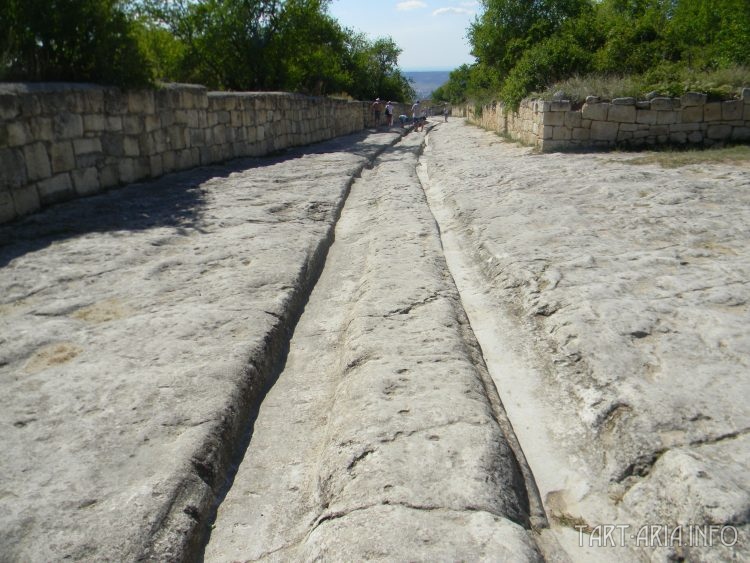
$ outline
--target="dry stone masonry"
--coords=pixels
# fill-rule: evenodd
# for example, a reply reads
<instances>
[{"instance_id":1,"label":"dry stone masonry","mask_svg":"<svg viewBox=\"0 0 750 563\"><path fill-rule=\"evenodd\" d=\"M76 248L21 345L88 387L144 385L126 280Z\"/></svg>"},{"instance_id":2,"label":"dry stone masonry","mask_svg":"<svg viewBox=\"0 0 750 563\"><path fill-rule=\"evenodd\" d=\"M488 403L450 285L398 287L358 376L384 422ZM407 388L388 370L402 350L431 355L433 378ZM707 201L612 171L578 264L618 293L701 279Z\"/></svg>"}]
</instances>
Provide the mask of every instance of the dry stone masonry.
<instances>
[{"instance_id":1,"label":"dry stone masonry","mask_svg":"<svg viewBox=\"0 0 750 563\"><path fill-rule=\"evenodd\" d=\"M639 101L631 97L603 101L590 95L580 109L574 109L570 101L524 100L517 111L510 111L501 104L494 103L483 107L480 115L471 107L467 107L465 112L470 121L546 152L576 148L610 148L616 146L649 146L664 144L712 146L732 142L750 142L750 88L744 88L740 99L720 102L709 102L705 94L689 92L679 98L657 97L647 101Z\"/></svg>"},{"instance_id":2,"label":"dry stone masonry","mask_svg":"<svg viewBox=\"0 0 750 563\"><path fill-rule=\"evenodd\" d=\"M78 84L0 84L0 223L31 213L48 204L96 193L112 187L241 156L260 156L290 147L304 145L351 133L373 125L368 103L282 93L235 93L209 92L202 86L172 84L155 91L146 90L125 92L118 89Z\"/></svg>"}]
</instances>

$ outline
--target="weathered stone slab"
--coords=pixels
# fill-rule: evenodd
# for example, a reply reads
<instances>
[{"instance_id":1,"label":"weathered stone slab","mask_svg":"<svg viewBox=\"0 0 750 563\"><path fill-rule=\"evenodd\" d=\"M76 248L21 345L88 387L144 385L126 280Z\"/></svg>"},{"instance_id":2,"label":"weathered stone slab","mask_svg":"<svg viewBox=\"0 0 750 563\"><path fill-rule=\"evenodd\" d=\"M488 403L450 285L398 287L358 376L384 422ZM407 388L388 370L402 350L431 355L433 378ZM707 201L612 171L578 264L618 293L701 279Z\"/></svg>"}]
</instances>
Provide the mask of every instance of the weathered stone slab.
<instances>
[{"instance_id":1,"label":"weathered stone slab","mask_svg":"<svg viewBox=\"0 0 750 563\"><path fill-rule=\"evenodd\" d=\"M59 205L0 229L0 382L0 428L2 489L13 493L0 495L0 542L3 558L13 561L96 560L185 560L193 550L231 454L224 443L241 435L237 412L248 413L250 397L258 393L270 371L269 354L278 353L295 307L303 303L302 286L309 285L350 180L380 150L395 140L395 133L341 139L278 159L250 160L228 167L200 170Z\"/></svg>"},{"instance_id":2,"label":"weathered stone slab","mask_svg":"<svg viewBox=\"0 0 750 563\"><path fill-rule=\"evenodd\" d=\"M701 106L706 103L707 99L707 95L704 93L691 92L687 92L681 96L680 101L682 107L685 108L692 106Z\"/></svg>"},{"instance_id":3,"label":"weathered stone slab","mask_svg":"<svg viewBox=\"0 0 750 563\"><path fill-rule=\"evenodd\" d=\"M575 128L572 132L572 139L577 140L586 140L590 139L590 130L583 128Z\"/></svg>"},{"instance_id":4,"label":"weathered stone slab","mask_svg":"<svg viewBox=\"0 0 750 563\"><path fill-rule=\"evenodd\" d=\"M86 138L84 139L77 139L73 141L73 146L76 157L77 156L90 153L98 153L102 151L102 146L100 138Z\"/></svg>"},{"instance_id":5,"label":"weathered stone slab","mask_svg":"<svg viewBox=\"0 0 750 563\"><path fill-rule=\"evenodd\" d=\"M14 189L23 186L28 180L26 173L26 168L23 164L23 155L19 149L0 149L0 189Z\"/></svg>"},{"instance_id":6,"label":"weathered stone slab","mask_svg":"<svg viewBox=\"0 0 750 563\"><path fill-rule=\"evenodd\" d=\"M81 115L65 112L60 112L53 116L53 127L56 138L60 140L77 138L83 136L83 120Z\"/></svg>"},{"instance_id":7,"label":"weathered stone slab","mask_svg":"<svg viewBox=\"0 0 750 563\"><path fill-rule=\"evenodd\" d=\"M730 100L722 103L722 120L728 121L737 120L742 120L743 118L744 104L742 100Z\"/></svg>"},{"instance_id":8,"label":"weathered stone slab","mask_svg":"<svg viewBox=\"0 0 750 563\"><path fill-rule=\"evenodd\" d=\"M586 103L582 108L582 117L586 119L602 121L606 121L609 108L611 104L607 103L598 103L592 104Z\"/></svg>"},{"instance_id":9,"label":"weathered stone slab","mask_svg":"<svg viewBox=\"0 0 750 563\"><path fill-rule=\"evenodd\" d=\"M41 181L36 185L39 196L39 200L42 205L47 205L69 199L75 194L69 173L62 173Z\"/></svg>"},{"instance_id":10,"label":"weathered stone slab","mask_svg":"<svg viewBox=\"0 0 750 563\"><path fill-rule=\"evenodd\" d=\"M9 221L15 217L15 209L12 196L10 190L6 187L4 188L0 188L0 221Z\"/></svg>"},{"instance_id":11,"label":"weathered stone slab","mask_svg":"<svg viewBox=\"0 0 750 563\"><path fill-rule=\"evenodd\" d=\"M703 106L704 116L703 121L709 122L712 121L720 121L722 118L722 102L714 102L712 103L708 103Z\"/></svg>"},{"instance_id":12,"label":"weathered stone slab","mask_svg":"<svg viewBox=\"0 0 750 563\"><path fill-rule=\"evenodd\" d=\"M32 137L35 141L54 141L54 135L52 118L48 117L38 117L30 119L30 129Z\"/></svg>"},{"instance_id":13,"label":"weathered stone slab","mask_svg":"<svg viewBox=\"0 0 750 563\"><path fill-rule=\"evenodd\" d=\"M580 111L570 111L565 113L565 126L571 128L580 128L582 125L582 115Z\"/></svg>"},{"instance_id":14,"label":"weathered stone slab","mask_svg":"<svg viewBox=\"0 0 750 563\"><path fill-rule=\"evenodd\" d=\"M666 97L656 97L650 100L651 105L651 109L657 111L671 111L675 109L676 103L679 108L679 100Z\"/></svg>"},{"instance_id":15,"label":"weathered stone slab","mask_svg":"<svg viewBox=\"0 0 750 563\"><path fill-rule=\"evenodd\" d=\"M677 111L660 111L656 113L657 121L656 121L658 125L670 125L680 123L682 116L681 112Z\"/></svg>"},{"instance_id":16,"label":"weathered stone slab","mask_svg":"<svg viewBox=\"0 0 750 563\"><path fill-rule=\"evenodd\" d=\"M729 138L731 134L732 128L730 125L722 124L712 124L708 126L706 134L707 138L715 140L725 140Z\"/></svg>"},{"instance_id":17,"label":"weathered stone slab","mask_svg":"<svg viewBox=\"0 0 750 563\"><path fill-rule=\"evenodd\" d=\"M30 181L34 181L47 178L51 175L51 170L50 161L44 143L38 142L23 147L23 153L27 171L27 176Z\"/></svg>"},{"instance_id":18,"label":"weathered stone slab","mask_svg":"<svg viewBox=\"0 0 750 563\"><path fill-rule=\"evenodd\" d=\"M619 128L619 123L592 121L590 132L591 139L595 141L614 141L617 139L617 135Z\"/></svg>"},{"instance_id":19,"label":"weathered stone slab","mask_svg":"<svg viewBox=\"0 0 750 563\"><path fill-rule=\"evenodd\" d=\"M542 123L546 126L563 126L565 122L565 113L561 112L550 112L543 113L543 119Z\"/></svg>"},{"instance_id":20,"label":"weathered stone slab","mask_svg":"<svg viewBox=\"0 0 750 563\"><path fill-rule=\"evenodd\" d=\"M553 127L553 135L552 140L566 140L571 139L572 135L572 131L570 128L563 126L559 127Z\"/></svg>"},{"instance_id":21,"label":"weathered stone slab","mask_svg":"<svg viewBox=\"0 0 750 563\"><path fill-rule=\"evenodd\" d=\"M36 185L30 184L17 189L11 190L11 195L13 199L14 206L17 216L23 215L38 210L40 207L40 197Z\"/></svg>"},{"instance_id":22,"label":"weathered stone slab","mask_svg":"<svg viewBox=\"0 0 750 563\"><path fill-rule=\"evenodd\" d=\"M566 112L571 110L571 102L567 100L553 100L550 105L550 111L555 112Z\"/></svg>"},{"instance_id":23,"label":"weathered stone slab","mask_svg":"<svg viewBox=\"0 0 750 563\"><path fill-rule=\"evenodd\" d=\"M674 528L687 522L695 527L717 525L739 535L732 548L700 546L679 552L686 560L717 561L748 558L749 468L746 443L750 420L750 409L744 399L750 392L743 368L750 354L749 311L750 242L746 226L750 221L749 173L745 167L710 165L672 169L626 164L632 156L557 154L539 156L526 149L498 142L492 134L451 123L431 134L425 163L453 222L440 227L457 234L498 304L515 320L511 332L523 332L522 347L538 342L525 357L543 373L536 392L547 398L522 400L514 393L515 414L508 408L523 446L523 427L553 437L534 462L534 445L523 448L536 475L552 464L551 487L540 486L548 514L558 514L561 543L571 520L593 527L605 521L637 529L655 522ZM645 552L626 539L626 548L616 550L618 560L640 560ZM555 444L566 445L560 459L574 459L573 466L551 462ZM646 549L650 560L665 560L670 556L667 548ZM701 133L693 130L686 140L698 143ZM539 413L554 412L546 425ZM476 173L475 162L483 162L481 175ZM571 551L570 560L586 560ZM585 486L574 477L586 474ZM529 406L539 400L539 411Z\"/></svg>"},{"instance_id":24,"label":"weathered stone slab","mask_svg":"<svg viewBox=\"0 0 750 563\"><path fill-rule=\"evenodd\" d=\"M636 109L634 105L624 104L615 104L613 100L613 105L609 108L607 120L622 123L636 123Z\"/></svg>"},{"instance_id":25,"label":"weathered stone slab","mask_svg":"<svg viewBox=\"0 0 750 563\"><path fill-rule=\"evenodd\" d=\"M92 167L92 168L74 170L71 174L76 193L82 196L90 195L96 193L100 190L97 168Z\"/></svg>"},{"instance_id":26,"label":"weathered stone slab","mask_svg":"<svg viewBox=\"0 0 750 563\"><path fill-rule=\"evenodd\" d=\"M8 147L19 147L31 142L33 139L30 129L24 122L9 122L5 124L6 130L5 136Z\"/></svg>"},{"instance_id":27,"label":"weathered stone slab","mask_svg":"<svg viewBox=\"0 0 750 563\"><path fill-rule=\"evenodd\" d=\"M252 560L271 552L281 560L401 560L421 556L428 560L442 559L447 553L539 561L518 491L523 479L514 466L513 454L500 424L497 397L486 372L444 259L439 234L414 169L423 135L410 134L397 150L383 155L376 166L354 184L323 273L297 326L283 372L262 405L244 461L219 511L205 555L205 561ZM361 525L376 518L371 531L363 535ZM486 540L499 552L491 555Z\"/></svg>"},{"instance_id":28,"label":"weathered stone slab","mask_svg":"<svg viewBox=\"0 0 750 563\"><path fill-rule=\"evenodd\" d=\"M17 95L15 96L8 94L0 94L0 119L6 120L10 121L18 116L20 112Z\"/></svg>"}]
</instances>

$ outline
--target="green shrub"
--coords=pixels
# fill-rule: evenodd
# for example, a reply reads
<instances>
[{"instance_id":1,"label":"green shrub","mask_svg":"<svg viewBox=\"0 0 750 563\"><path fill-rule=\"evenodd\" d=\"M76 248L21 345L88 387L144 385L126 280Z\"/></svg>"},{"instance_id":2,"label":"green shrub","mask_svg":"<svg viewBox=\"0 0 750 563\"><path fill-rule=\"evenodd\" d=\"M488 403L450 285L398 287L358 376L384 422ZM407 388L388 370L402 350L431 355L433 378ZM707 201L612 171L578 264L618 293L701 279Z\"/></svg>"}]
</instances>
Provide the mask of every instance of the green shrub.
<instances>
[{"instance_id":1,"label":"green shrub","mask_svg":"<svg viewBox=\"0 0 750 563\"><path fill-rule=\"evenodd\" d=\"M477 62L463 81L467 88L463 92L451 91L454 98L468 97L474 74L494 74L494 78L485 82L498 85L489 95L515 107L524 98L537 91L547 96L561 89L574 100L582 100L588 95L600 95L605 97L642 96L651 91L675 97L689 90L707 92L711 99L725 99L736 94L737 87L750 85L747 68L750 61L750 0L572 0L563 2L518 0L482 0L483 12L470 28L468 34Z\"/></svg>"},{"instance_id":2,"label":"green shrub","mask_svg":"<svg viewBox=\"0 0 750 563\"><path fill-rule=\"evenodd\" d=\"M508 75L500 91L501 99L512 108L517 109L522 99L526 97L532 92L545 87L550 83L581 70L585 71L590 67L591 59L589 53L579 46L571 36L554 36L549 39L528 50Z\"/></svg>"},{"instance_id":3,"label":"green shrub","mask_svg":"<svg viewBox=\"0 0 750 563\"><path fill-rule=\"evenodd\" d=\"M644 99L647 93L655 92L661 95L679 96L686 92L693 91L707 93L710 100L726 100L737 96L741 88L750 86L750 67L734 66L724 69L697 71L678 65L666 63L641 75L620 76L614 75L607 76L599 74L577 75L554 83L535 94L544 99L551 99L555 92L562 91L574 102L581 102L589 95L596 95L606 99L621 97L632 97Z\"/></svg>"}]
</instances>

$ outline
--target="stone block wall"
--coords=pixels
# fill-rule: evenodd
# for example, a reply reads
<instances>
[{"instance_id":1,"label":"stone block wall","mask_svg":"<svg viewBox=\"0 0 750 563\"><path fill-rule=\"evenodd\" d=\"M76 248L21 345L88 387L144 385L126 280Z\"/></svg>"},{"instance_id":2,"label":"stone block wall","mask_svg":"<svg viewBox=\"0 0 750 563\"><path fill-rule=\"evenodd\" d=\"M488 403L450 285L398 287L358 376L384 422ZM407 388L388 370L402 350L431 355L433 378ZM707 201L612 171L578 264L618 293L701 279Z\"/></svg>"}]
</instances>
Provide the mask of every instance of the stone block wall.
<instances>
[{"instance_id":1,"label":"stone block wall","mask_svg":"<svg viewBox=\"0 0 750 563\"><path fill-rule=\"evenodd\" d=\"M485 128L493 130L546 152L582 148L610 148L618 146L651 146L662 144L713 146L733 142L750 142L750 88L744 88L740 99L720 102L708 102L705 93L688 93L679 98L657 97L647 101L638 101L634 98L620 98L604 102L591 95L580 109L573 109L570 101L523 100L518 111L509 111L501 104L485 105L479 115L470 105L465 111L469 120Z\"/></svg>"},{"instance_id":2,"label":"stone block wall","mask_svg":"<svg viewBox=\"0 0 750 563\"><path fill-rule=\"evenodd\" d=\"M235 93L209 92L202 86L170 85L158 90L124 92L118 89L78 84L1 84L0 89L0 224L32 212L43 206L64 200L93 194L118 185L156 177L166 173L244 156L260 156L293 146L304 145L355 132L374 125L369 102L354 102L284 93Z\"/></svg>"}]
</instances>

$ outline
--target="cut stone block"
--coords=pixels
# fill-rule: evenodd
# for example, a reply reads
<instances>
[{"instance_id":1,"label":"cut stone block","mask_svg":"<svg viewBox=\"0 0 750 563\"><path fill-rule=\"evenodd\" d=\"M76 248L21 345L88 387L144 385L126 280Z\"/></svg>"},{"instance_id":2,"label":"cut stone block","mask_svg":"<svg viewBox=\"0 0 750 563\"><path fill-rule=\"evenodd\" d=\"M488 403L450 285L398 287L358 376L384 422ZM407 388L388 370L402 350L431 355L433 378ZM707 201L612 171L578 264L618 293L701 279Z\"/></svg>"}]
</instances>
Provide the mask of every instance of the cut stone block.
<instances>
[{"instance_id":1,"label":"cut stone block","mask_svg":"<svg viewBox=\"0 0 750 563\"><path fill-rule=\"evenodd\" d=\"M712 103L708 103L703 106L704 110L704 121L708 122L713 121L720 121L722 118L722 104L719 102L714 102Z\"/></svg>"},{"instance_id":2,"label":"cut stone block","mask_svg":"<svg viewBox=\"0 0 750 563\"><path fill-rule=\"evenodd\" d=\"M739 120L743 120L744 102L741 100L732 100L730 101L726 101L722 103L722 119L726 121Z\"/></svg>"},{"instance_id":3,"label":"cut stone block","mask_svg":"<svg viewBox=\"0 0 750 563\"><path fill-rule=\"evenodd\" d=\"M42 181L37 184L37 188L39 195L39 200L42 205L46 205L59 202L64 200L69 199L75 195L72 183L68 173L63 173Z\"/></svg>"},{"instance_id":4,"label":"cut stone block","mask_svg":"<svg viewBox=\"0 0 750 563\"><path fill-rule=\"evenodd\" d=\"M53 118L53 126L56 138L59 139L69 139L81 137L83 134L83 121L81 116L76 114L65 112L56 114Z\"/></svg>"},{"instance_id":5,"label":"cut stone block","mask_svg":"<svg viewBox=\"0 0 750 563\"><path fill-rule=\"evenodd\" d=\"M656 97L651 100L651 109L657 111L670 111L676 108L676 104L679 108L679 100L668 97Z\"/></svg>"},{"instance_id":6,"label":"cut stone block","mask_svg":"<svg viewBox=\"0 0 750 563\"><path fill-rule=\"evenodd\" d=\"M707 95L703 93L692 92L688 92L684 94L680 97L681 106L684 108L692 106L700 106L705 104L707 100Z\"/></svg>"},{"instance_id":7,"label":"cut stone block","mask_svg":"<svg viewBox=\"0 0 750 563\"><path fill-rule=\"evenodd\" d=\"M97 169L92 167L81 170L76 170L71 173L76 193L81 196L91 195L100 191L99 178Z\"/></svg>"},{"instance_id":8,"label":"cut stone block","mask_svg":"<svg viewBox=\"0 0 750 563\"><path fill-rule=\"evenodd\" d=\"M608 116L608 120L621 123L635 123L636 119L636 109L634 105L617 105L613 104L609 109Z\"/></svg>"},{"instance_id":9,"label":"cut stone block","mask_svg":"<svg viewBox=\"0 0 750 563\"><path fill-rule=\"evenodd\" d=\"M609 108L611 104L607 103L599 103L595 104L585 104L582 108L582 118L587 119L601 121L606 121Z\"/></svg>"},{"instance_id":10,"label":"cut stone block","mask_svg":"<svg viewBox=\"0 0 750 563\"><path fill-rule=\"evenodd\" d=\"M39 194L36 185L32 184L15 190L11 190L15 210L17 216L23 216L38 210L41 206Z\"/></svg>"},{"instance_id":11,"label":"cut stone block","mask_svg":"<svg viewBox=\"0 0 750 563\"><path fill-rule=\"evenodd\" d=\"M593 121L591 127L591 139L595 141L616 141L619 129L619 124L615 123L599 121Z\"/></svg>"},{"instance_id":12,"label":"cut stone block","mask_svg":"<svg viewBox=\"0 0 750 563\"><path fill-rule=\"evenodd\" d=\"M26 184L28 180L23 154L20 149L0 149L0 189L16 189Z\"/></svg>"},{"instance_id":13,"label":"cut stone block","mask_svg":"<svg viewBox=\"0 0 750 563\"><path fill-rule=\"evenodd\" d=\"M37 142L26 146L23 149L24 158L26 163L27 174L29 181L34 181L46 178L52 175L49 158L44 143Z\"/></svg>"},{"instance_id":14,"label":"cut stone block","mask_svg":"<svg viewBox=\"0 0 750 563\"><path fill-rule=\"evenodd\" d=\"M706 136L712 140L726 140L730 138L732 130L732 128L730 125L722 124L713 124L708 127Z\"/></svg>"}]
</instances>

